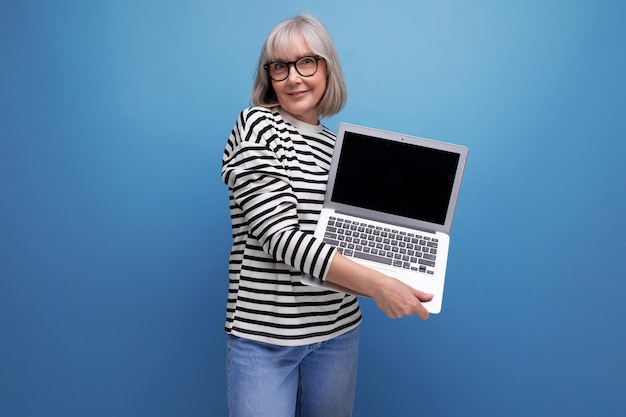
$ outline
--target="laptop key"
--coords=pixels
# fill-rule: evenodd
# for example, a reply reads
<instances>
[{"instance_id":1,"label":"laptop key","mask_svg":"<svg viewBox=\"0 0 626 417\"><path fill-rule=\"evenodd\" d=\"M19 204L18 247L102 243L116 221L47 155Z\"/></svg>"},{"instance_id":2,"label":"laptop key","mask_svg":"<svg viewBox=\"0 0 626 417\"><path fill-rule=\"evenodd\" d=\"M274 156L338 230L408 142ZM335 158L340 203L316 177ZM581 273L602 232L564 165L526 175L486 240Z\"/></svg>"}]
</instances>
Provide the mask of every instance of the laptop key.
<instances>
[{"instance_id":1,"label":"laptop key","mask_svg":"<svg viewBox=\"0 0 626 417\"><path fill-rule=\"evenodd\" d=\"M426 259L421 258L418 260L418 264L433 267L435 266L435 262L430 260L426 260Z\"/></svg>"},{"instance_id":2,"label":"laptop key","mask_svg":"<svg viewBox=\"0 0 626 417\"><path fill-rule=\"evenodd\" d=\"M332 239L327 237L323 239L324 242L336 247L339 245L339 241L335 239Z\"/></svg>"},{"instance_id":3,"label":"laptop key","mask_svg":"<svg viewBox=\"0 0 626 417\"><path fill-rule=\"evenodd\" d=\"M372 253L355 252L353 256L360 259L369 260L389 265L392 263L392 259L377 255L371 254Z\"/></svg>"}]
</instances>

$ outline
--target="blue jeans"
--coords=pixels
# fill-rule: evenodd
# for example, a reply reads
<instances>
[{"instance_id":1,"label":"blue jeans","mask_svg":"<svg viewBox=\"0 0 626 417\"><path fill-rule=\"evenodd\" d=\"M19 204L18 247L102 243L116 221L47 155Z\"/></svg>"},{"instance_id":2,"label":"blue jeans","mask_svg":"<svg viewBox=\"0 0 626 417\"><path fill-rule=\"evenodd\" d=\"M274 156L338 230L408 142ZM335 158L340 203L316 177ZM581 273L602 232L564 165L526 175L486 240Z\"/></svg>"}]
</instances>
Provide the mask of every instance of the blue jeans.
<instances>
[{"instance_id":1,"label":"blue jeans","mask_svg":"<svg viewBox=\"0 0 626 417\"><path fill-rule=\"evenodd\" d=\"M227 342L227 388L229 417L348 417L352 414L355 392L358 355L359 327L327 341L310 345L284 347L237 337L229 335Z\"/></svg>"}]
</instances>

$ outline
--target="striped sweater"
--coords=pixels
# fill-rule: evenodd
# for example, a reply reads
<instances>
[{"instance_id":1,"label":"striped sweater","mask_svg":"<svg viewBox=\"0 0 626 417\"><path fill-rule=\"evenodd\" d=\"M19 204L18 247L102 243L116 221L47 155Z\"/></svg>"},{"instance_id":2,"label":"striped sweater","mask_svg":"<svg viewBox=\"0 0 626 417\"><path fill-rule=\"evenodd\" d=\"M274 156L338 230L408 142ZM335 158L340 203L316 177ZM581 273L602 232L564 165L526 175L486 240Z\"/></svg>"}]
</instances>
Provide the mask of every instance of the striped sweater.
<instances>
[{"instance_id":1,"label":"striped sweater","mask_svg":"<svg viewBox=\"0 0 626 417\"><path fill-rule=\"evenodd\" d=\"M222 177L229 189L233 244L229 261L229 287L225 329L230 334L273 344L289 346L321 342L351 330L359 324L361 315L356 297L301 284L299 277L304 273L324 280L337 249L312 236L322 207L335 139L335 135L323 125L313 126L294 119L277 108L251 107L241 112L226 145L223 156Z\"/></svg>"}]
</instances>

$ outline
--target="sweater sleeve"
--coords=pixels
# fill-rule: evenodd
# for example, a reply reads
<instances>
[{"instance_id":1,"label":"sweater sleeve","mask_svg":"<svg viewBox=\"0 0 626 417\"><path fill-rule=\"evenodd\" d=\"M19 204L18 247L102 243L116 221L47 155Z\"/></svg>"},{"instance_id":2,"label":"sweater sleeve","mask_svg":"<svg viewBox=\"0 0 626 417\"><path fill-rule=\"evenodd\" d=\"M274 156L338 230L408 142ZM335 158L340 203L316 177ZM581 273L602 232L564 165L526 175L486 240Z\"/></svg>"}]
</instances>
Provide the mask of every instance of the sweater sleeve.
<instances>
[{"instance_id":1,"label":"sweater sleeve","mask_svg":"<svg viewBox=\"0 0 626 417\"><path fill-rule=\"evenodd\" d=\"M229 138L223 157L222 178L231 190L232 198L243 214L251 235L261 243L263 250L274 259L299 271L324 280L337 249L314 237L312 233L301 230L297 215L298 199L292 186L289 172L288 161L293 157L291 148L283 143L278 134L273 120L269 119L267 112L248 110L241 113Z\"/></svg>"}]
</instances>

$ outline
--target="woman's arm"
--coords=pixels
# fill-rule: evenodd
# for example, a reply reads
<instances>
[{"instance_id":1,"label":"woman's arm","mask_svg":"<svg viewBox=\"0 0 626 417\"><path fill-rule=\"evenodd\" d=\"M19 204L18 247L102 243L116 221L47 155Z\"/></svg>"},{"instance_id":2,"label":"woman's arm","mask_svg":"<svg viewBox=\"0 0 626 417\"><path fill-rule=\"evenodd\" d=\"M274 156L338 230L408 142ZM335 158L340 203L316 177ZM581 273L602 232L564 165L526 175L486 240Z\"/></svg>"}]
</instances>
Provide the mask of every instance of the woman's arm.
<instances>
[{"instance_id":1,"label":"woman's arm","mask_svg":"<svg viewBox=\"0 0 626 417\"><path fill-rule=\"evenodd\" d=\"M416 315L425 320L429 317L429 313L422 303L431 300L433 296L412 288L408 285L394 278L385 275L373 269L364 266L353 261L338 252L333 259L325 280L347 289L354 293L367 296L373 299L378 307L390 318L397 318L409 315Z\"/></svg>"}]
</instances>

